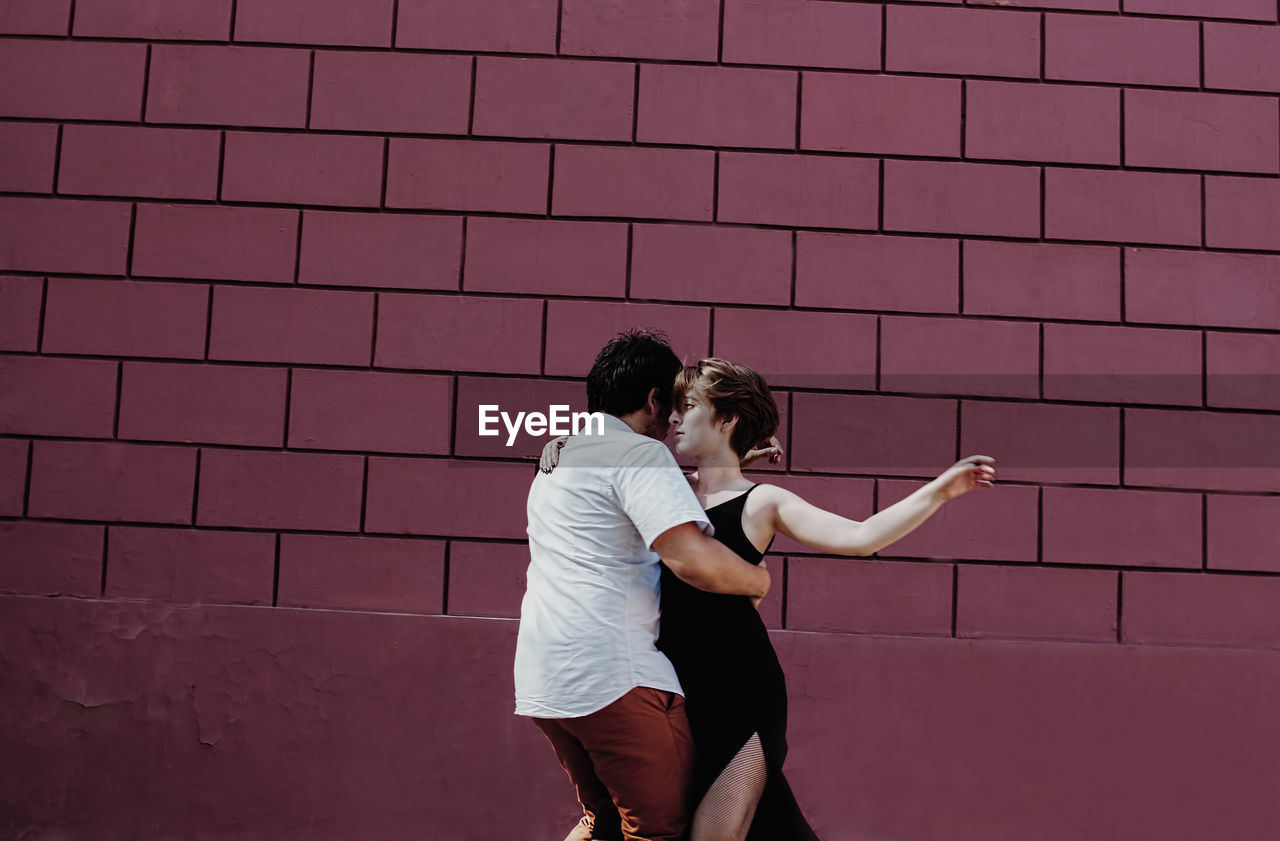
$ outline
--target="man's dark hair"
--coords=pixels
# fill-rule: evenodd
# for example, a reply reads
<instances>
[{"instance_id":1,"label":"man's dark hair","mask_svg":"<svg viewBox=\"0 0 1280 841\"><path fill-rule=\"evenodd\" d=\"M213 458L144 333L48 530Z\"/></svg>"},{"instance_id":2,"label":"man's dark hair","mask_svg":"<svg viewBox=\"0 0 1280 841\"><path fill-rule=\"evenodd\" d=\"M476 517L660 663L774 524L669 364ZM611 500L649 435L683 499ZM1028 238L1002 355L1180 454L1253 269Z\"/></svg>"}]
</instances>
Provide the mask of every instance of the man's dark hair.
<instances>
[{"instance_id":1,"label":"man's dark hair","mask_svg":"<svg viewBox=\"0 0 1280 841\"><path fill-rule=\"evenodd\" d=\"M656 330L632 329L619 334L600 351L587 377L588 412L602 412L616 416L623 416L640 409L645 405L650 390L656 388L660 406L669 411L673 385L683 365L669 345L666 335Z\"/></svg>"}]
</instances>

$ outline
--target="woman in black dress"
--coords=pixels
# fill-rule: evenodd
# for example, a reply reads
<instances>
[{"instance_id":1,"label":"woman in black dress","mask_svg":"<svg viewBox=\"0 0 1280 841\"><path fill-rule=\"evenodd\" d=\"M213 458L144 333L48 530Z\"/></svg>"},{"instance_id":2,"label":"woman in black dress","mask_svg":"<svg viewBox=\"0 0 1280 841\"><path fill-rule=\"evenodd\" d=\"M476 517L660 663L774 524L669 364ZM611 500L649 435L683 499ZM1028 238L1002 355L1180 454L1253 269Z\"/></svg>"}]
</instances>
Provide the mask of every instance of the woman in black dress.
<instances>
[{"instance_id":1,"label":"woman in black dress","mask_svg":"<svg viewBox=\"0 0 1280 841\"><path fill-rule=\"evenodd\" d=\"M762 620L749 597L708 593L686 584L663 566L661 582L661 626L657 645L672 662L682 685L696 754L695 786L699 804L693 818L690 841L817 841L781 772L786 753L787 696L784 676ZM752 483L740 469L762 456L776 461L781 454L775 439L779 413L762 376L748 368L713 357L683 371L676 382L671 421L678 454L695 460L698 469L688 477L715 530L714 536L751 563L759 563L778 532L826 554L869 556L914 530L947 501L977 487L992 487L995 477L993 458L977 455L965 458L903 500L859 523L820 509L779 486ZM544 466L554 464L555 442L544 453Z\"/></svg>"}]
</instances>

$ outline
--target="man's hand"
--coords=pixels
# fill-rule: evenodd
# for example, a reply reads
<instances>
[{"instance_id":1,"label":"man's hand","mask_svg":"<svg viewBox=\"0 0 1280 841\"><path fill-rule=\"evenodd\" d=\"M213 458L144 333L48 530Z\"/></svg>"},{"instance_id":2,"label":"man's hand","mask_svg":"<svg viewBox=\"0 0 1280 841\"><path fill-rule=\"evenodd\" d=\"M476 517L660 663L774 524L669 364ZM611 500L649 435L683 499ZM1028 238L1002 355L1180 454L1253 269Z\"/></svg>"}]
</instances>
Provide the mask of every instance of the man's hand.
<instances>
[{"instance_id":1,"label":"man's hand","mask_svg":"<svg viewBox=\"0 0 1280 841\"><path fill-rule=\"evenodd\" d=\"M761 595L759 596L754 596L750 597L752 605L758 611L761 603L765 595ZM762 569L767 569L766 563L763 558L758 565Z\"/></svg>"},{"instance_id":2,"label":"man's hand","mask_svg":"<svg viewBox=\"0 0 1280 841\"><path fill-rule=\"evenodd\" d=\"M677 577L694 587L711 592L754 597L764 597L772 584L767 570L748 562L719 541L705 535L696 523L688 522L668 529L653 541L651 548Z\"/></svg>"}]
</instances>

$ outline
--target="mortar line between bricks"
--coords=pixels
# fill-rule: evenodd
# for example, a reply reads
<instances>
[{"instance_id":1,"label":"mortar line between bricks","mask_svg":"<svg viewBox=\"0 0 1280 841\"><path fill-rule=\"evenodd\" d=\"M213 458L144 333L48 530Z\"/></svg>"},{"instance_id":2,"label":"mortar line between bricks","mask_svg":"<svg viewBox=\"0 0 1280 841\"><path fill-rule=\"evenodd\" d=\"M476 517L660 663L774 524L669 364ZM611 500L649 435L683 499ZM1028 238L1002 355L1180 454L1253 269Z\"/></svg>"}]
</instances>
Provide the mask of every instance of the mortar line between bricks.
<instances>
[{"instance_id":1,"label":"mortar line between bricks","mask_svg":"<svg viewBox=\"0 0 1280 841\"><path fill-rule=\"evenodd\" d=\"M786 473L790 473L790 466L791 450L793 438L791 429L793 428L789 418L793 417L793 405L794 407L793 393L789 391L786 394L787 415L788 419L786 441L785 440L786 449L785 454L787 461L784 469Z\"/></svg>"},{"instance_id":2,"label":"mortar line between bricks","mask_svg":"<svg viewBox=\"0 0 1280 841\"><path fill-rule=\"evenodd\" d=\"M228 43L233 43L235 40L235 30L237 15L237 6L238 0L231 0L231 18L228 33Z\"/></svg>"},{"instance_id":3,"label":"mortar line between bricks","mask_svg":"<svg viewBox=\"0 0 1280 841\"><path fill-rule=\"evenodd\" d=\"M1127 413L1125 407L1120 407L1119 414L1118 469L1119 479L1119 487L1123 488L1126 487L1125 476L1125 465L1126 419ZM1199 407L1192 407L1191 411L1201 411Z\"/></svg>"},{"instance_id":4,"label":"mortar line between bricks","mask_svg":"<svg viewBox=\"0 0 1280 841\"><path fill-rule=\"evenodd\" d=\"M886 164L885 159L882 157L878 159L878 170L877 221L874 233L881 233L885 231L884 215L885 195L886 191L885 186L885 180Z\"/></svg>"},{"instance_id":5,"label":"mortar line between bricks","mask_svg":"<svg viewBox=\"0 0 1280 841\"><path fill-rule=\"evenodd\" d=\"M1119 261L1119 277L1120 281L1119 298L1119 323L1123 326L1126 322L1126 299L1127 295L1126 282L1126 270L1125 247L1122 243L1117 249Z\"/></svg>"},{"instance_id":6,"label":"mortar line between bricks","mask_svg":"<svg viewBox=\"0 0 1280 841\"><path fill-rule=\"evenodd\" d=\"M126 254L125 277L132 277L133 271L133 263L135 244L138 210L138 206L136 202L130 202L130 218L128 240Z\"/></svg>"},{"instance_id":7,"label":"mortar line between bricks","mask_svg":"<svg viewBox=\"0 0 1280 841\"><path fill-rule=\"evenodd\" d=\"M471 58L477 55L544 60L555 59L555 55L543 52L487 51L417 47L380 48L358 45L237 40L235 46L295 51L321 49L333 53L392 53L410 55L460 56ZM882 39L882 63L875 67L830 67L800 64L757 62L724 62L722 66L742 69L810 71L843 75L884 75L885 44ZM1033 84L1039 81L1036 77L927 70L898 69L890 72L894 76L961 79ZM644 64L695 67L716 67L717 63L707 60L634 56L581 55L570 56L576 62L638 62ZM1053 84L1090 87L1123 87L1171 91L1197 91L1199 86L1065 78L1044 80ZM225 41L193 41L189 39L95 36L93 43L143 44L182 47L230 43ZM7 33L4 40L51 40L51 35ZM1126 15L1128 19L1192 23L1188 18ZM1225 18L1207 18L1206 21L1233 24L1276 25L1272 23ZM1052 14L1092 17L1116 17L1112 14L1082 13L1064 10L1053 10ZM1005 8L1002 13L1042 14L1040 10ZM1267 92L1240 90L1241 95L1263 95ZM953 3L938 8L956 8ZM838 0L849 4L857 0ZM60 40L66 40L65 36L56 36Z\"/></svg>"},{"instance_id":8,"label":"mortar line between bricks","mask_svg":"<svg viewBox=\"0 0 1280 841\"><path fill-rule=\"evenodd\" d=\"M976 313L985 319L1007 323L1052 323L1057 324L1119 326L1127 324L1157 327L1166 330L1183 332L1204 330L1201 326L1150 321L1129 321L1126 317L1105 319L1060 317L1051 319L1038 316ZM166 284L253 289L288 289L291 284L271 281L222 281L204 278L137 277L129 279L138 284ZM509 290L488 291L480 290L466 293L477 298L513 298L582 301L588 303L620 303L627 299L617 295L582 297L577 295ZM889 310L849 307L794 306L800 312L957 318L958 314L940 313L935 310ZM340 291L367 294L378 291L421 297L457 296L458 288L425 289L401 287L381 287L335 284L324 286L323 291ZM9 271L8 276L38 279L79 279L102 280L102 272L89 273ZM651 297L633 300L656 303L671 303L683 306L711 306L724 301ZM736 307L758 311L785 309L787 305L734 301ZM1213 332L1256 334L1259 327L1212 325ZM76 353L55 355L108 359L131 358L126 354L111 354ZM1211 254L1259 253L1245 251L1209 250ZM1025 244L1026 240L1007 240L988 238L983 242L1017 242ZM139 359L168 359L183 361L184 357L147 357ZM328 363L336 367L352 367L343 363ZM250 363L254 360L226 360L230 362ZM1123 252L1116 247L1116 256L1123 259ZM1100 246L1116 246L1116 243L1101 243ZM301 366L322 364L297 362ZM25 351L7 351L21 356ZM1123 297L1120 302L1123 314Z\"/></svg>"},{"instance_id":9,"label":"mortar line between bricks","mask_svg":"<svg viewBox=\"0 0 1280 841\"><path fill-rule=\"evenodd\" d=\"M1079 399L1060 399L1002 395L964 394L953 392L915 392L878 389L785 384L778 387L794 393L827 395L842 398L885 396L932 402L961 400L973 403L992 403L1006 405L1031 405L1065 408L1152 410L1167 414L1191 413L1218 416L1240 415L1270 417L1279 415L1275 410L1150 402L1108 403ZM369 372L368 364L317 363L209 359L221 367L274 370ZM192 365L206 360L189 357L131 356L127 357L63 353L6 352L2 356L14 358L32 358L86 361L161 363ZM458 371L451 369L379 366L378 372L444 377L458 375L477 380L517 380L521 375L512 372ZM38 440L66 440L108 442L115 439L94 436L22 435L0 434L0 439L22 437ZM586 377L560 374L537 375L539 380L560 384L581 384ZM296 448L317 453L338 452L325 448ZM279 449L268 445L243 445L250 449ZM378 453L374 450L345 450L353 454ZM1257 335L1257 330L1235 330L1237 334ZM834 475L856 475L834 470L825 472ZM163 439L153 439L150 443L168 443ZM774 307L774 312L787 312L782 307ZM706 309L723 305L718 303L706 305ZM904 316L904 313L889 313L888 316ZM1079 483L1087 488L1097 483ZM210 447L223 446L208 441ZM825 471L805 471L817 474ZM1075 483L1056 483L1069 486Z\"/></svg>"},{"instance_id":10,"label":"mortar line between bricks","mask_svg":"<svg viewBox=\"0 0 1280 841\"><path fill-rule=\"evenodd\" d=\"M393 0L392 9L391 37L390 44L390 49L394 51L396 47L398 35L398 20L399 4L400 0Z\"/></svg>"},{"instance_id":11,"label":"mortar line between bricks","mask_svg":"<svg viewBox=\"0 0 1280 841\"><path fill-rule=\"evenodd\" d=\"M1202 19L1198 24L1199 70L1199 90L1205 91L1205 24Z\"/></svg>"},{"instance_id":12,"label":"mortar line between bricks","mask_svg":"<svg viewBox=\"0 0 1280 841\"><path fill-rule=\"evenodd\" d=\"M64 126L60 122L57 126L55 140L55 154L52 181L51 190L51 195L56 196L59 194L59 189L60 167L61 162L64 132Z\"/></svg>"},{"instance_id":13,"label":"mortar line between bricks","mask_svg":"<svg viewBox=\"0 0 1280 841\"><path fill-rule=\"evenodd\" d=\"M448 600L449 588L451 577L451 551L453 540L445 541L443 566L441 602L441 611L442 615L448 615Z\"/></svg>"},{"instance_id":14,"label":"mortar line between bricks","mask_svg":"<svg viewBox=\"0 0 1280 841\"><path fill-rule=\"evenodd\" d=\"M469 137L473 135L477 84L478 68L478 56L470 55L471 62L469 94L467 128L465 136Z\"/></svg>"},{"instance_id":15,"label":"mortar line between bricks","mask_svg":"<svg viewBox=\"0 0 1280 841\"><path fill-rule=\"evenodd\" d=\"M203 458L203 447L196 447L196 458L193 485L191 520L190 527L197 527L199 497L200 481Z\"/></svg>"},{"instance_id":16,"label":"mortar line between bricks","mask_svg":"<svg viewBox=\"0 0 1280 841\"><path fill-rule=\"evenodd\" d=\"M209 283L207 289L207 301L204 346L203 361L210 361L210 352L212 328L212 317L213 313L215 284Z\"/></svg>"},{"instance_id":17,"label":"mortar line between bricks","mask_svg":"<svg viewBox=\"0 0 1280 841\"><path fill-rule=\"evenodd\" d=\"M711 221L713 225L718 221L718 204L719 190L720 168L720 151L716 150L713 154L713 171L712 194L712 208Z\"/></svg>"},{"instance_id":18,"label":"mortar line between bricks","mask_svg":"<svg viewBox=\"0 0 1280 841\"><path fill-rule=\"evenodd\" d=\"M966 241L964 238L959 238L957 248L957 315L962 317L965 313L964 304L964 295L966 278L964 269L965 265L964 256L964 252Z\"/></svg>"},{"instance_id":19,"label":"mortar line between bricks","mask_svg":"<svg viewBox=\"0 0 1280 841\"><path fill-rule=\"evenodd\" d=\"M887 18L888 12L887 3L880 2L880 59L879 68L872 72L881 73L887 73Z\"/></svg>"},{"instance_id":20,"label":"mortar line between bricks","mask_svg":"<svg viewBox=\"0 0 1280 841\"><path fill-rule=\"evenodd\" d=\"M41 299L38 316L36 352L43 355L43 342L45 323L48 311L47 306L48 291L50 279L46 277L41 278Z\"/></svg>"},{"instance_id":21,"label":"mortar line between bricks","mask_svg":"<svg viewBox=\"0 0 1280 841\"><path fill-rule=\"evenodd\" d=\"M146 116L147 102L149 94L149 88L150 70L152 59L153 45L148 43L146 48L145 55L143 75L142 93L139 111L139 124L145 124L146 120Z\"/></svg>"},{"instance_id":22,"label":"mortar line between bricks","mask_svg":"<svg viewBox=\"0 0 1280 841\"><path fill-rule=\"evenodd\" d=\"M288 448L288 435L291 407L293 368L291 366L286 369L284 414L282 436L282 443L280 447L274 447L264 448L273 451L281 451Z\"/></svg>"},{"instance_id":23,"label":"mortar line between bricks","mask_svg":"<svg viewBox=\"0 0 1280 841\"><path fill-rule=\"evenodd\" d=\"M794 144L795 151L799 153L803 151L802 146L802 126L803 104L803 87L804 71L797 72L796 91L795 137Z\"/></svg>"},{"instance_id":24,"label":"mortar line between bricks","mask_svg":"<svg viewBox=\"0 0 1280 841\"><path fill-rule=\"evenodd\" d=\"M74 28L77 0L70 0L70 5L66 37L68 38L72 38L74 34Z\"/></svg>"},{"instance_id":25,"label":"mortar line between bricks","mask_svg":"<svg viewBox=\"0 0 1280 841\"><path fill-rule=\"evenodd\" d=\"M715 317L717 308L713 307L709 309L708 324L708 354L714 356L715 354L714 350L715 326Z\"/></svg>"},{"instance_id":26,"label":"mortar line between bricks","mask_svg":"<svg viewBox=\"0 0 1280 841\"><path fill-rule=\"evenodd\" d=\"M299 137L327 137L446 141L458 143L473 139L486 143L543 146L586 147L616 149L638 148L659 151L741 153L751 155L796 155L798 150L783 146L712 146L704 144L667 142L660 143L619 140L558 138L554 140L506 135L487 135L475 139L459 134L387 132L329 129L318 129L156 122L147 124L147 128L230 132ZM1280 174L1222 169L1194 170L1169 166L1129 166L1125 164L1082 163L1063 161L1039 162L994 158L894 154L807 148L800 153L807 157L845 160L927 162L954 164L987 164L1011 168L1028 169L1050 166L1056 169L1104 172L1127 172L1189 176L1198 174L1261 180L1280 180ZM344 212L379 212L377 206L258 200L227 201L228 206L246 207L332 209ZM214 199L205 199L75 194L78 200L98 202L117 202L124 198L145 203L202 206L214 203ZM91 126L136 125L128 121L26 118L0 115L0 123L87 125ZM459 213L457 208L438 209L406 206L389 209L407 213ZM477 211L476 214L528 217L533 213L516 211ZM7 191L10 196L50 197L47 191ZM1256 94L1274 103L1276 94ZM1178 244L1155 242L1153 246L1174 247ZM671 219L695 225L698 219ZM1279 250L1253 247L1242 251ZM575 217L570 215L563 218L618 218L614 217ZM852 228L833 228L832 230L860 230ZM1009 237L1024 240L1028 237Z\"/></svg>"},{"instance_id":27,"label":"mortar line between bricks","mask_svg":"<svg viewBox=\"0 0 1280 841\"><path fill-rule=\"evenodd\" d=\"M309 64L305 118L304 126L309 130L311 126L312 112L312 105L314 86L314 73L316 58L316 50L312 49L309 55Z\"/></svg>"},{"instance_id":28,"label":"mortar line between bricks","mask_svg":"<svg viewBox=\"0 0 1280 841\"><path fill-rule=\"evenodd\" d=\"M544 300L541 307L541 324L540 347L540 371L545 377L546 365L547 346L549 311L549 302Z\"/></svg>"},{"instance_id":29,"label":"mortar line between bricks","mask_svg":"<svg viewBox=\"0 0 1280 841\"><path fill-rule=\"evenodd\" d=\"M555 40L555 55L559 56L561 53L562 27L563 21L563 0L558 0L557 5Z\"/></svg>"},{"instance_id":30,"label":"mortar line between bricks","mask_svg":"<svg viewBox=\"0 0 1280 841\"><path fill-rule=\"evenodd\" d=\"M280 573L281 545L283 535L279 532L275 533L275 544L273 578L272 607L278 606L278 597Z\"/></svg>"},{"instance_id":31,"label":"mortar line between bricks","mask_svg":"<svg viewBox=\"0 0 1280 841\"><path fill-rule=\"evenodd\" d=\"M557 145L553 143L550 146L548 154L547 185L547 193L544 218L550 219L553 214L554 180L555 174L556 151Z\"/></svg>"},{"instance_id":32,"label":"mortar line between bricks","mask_svg":"<svg viewBox=\"0 0 1280 841\"><path fill-rule=\"evenodd\" d=\"M300 283L300 273L302 250L304 220L306 213L304 209L298 208L296 212L297 229L295 246L293 276L293 282L294 287L298 287Z\"/></svg>"},{"instance_id":33,"label":"mortar line between bricks","mask_svg":"<svg viewBox=\"0 0 1280 841\"><path fill-rule=\"evenodd\" d=\"M465 291L465 273L467 246L468 230L469 228L468 223L469 219L466 215L462 216L461 230L462 242L461 240L458 270L458 283L457 292L461 292ZM441 290L453 295L454 290Z\"/></svg>"},{"instance_id":34,"label":"mortar line between bricks","mask_svg":"<svg viewBox=\"0 0 1280 841\"><path fill-rule=\"evenodd\" d=\"M1201 240L1200 244L1202 249L1207 248L1207 176L1201 173L1200 178L1200 218L1201 224L1200 228Z\"/></svg>"},{"instance_id":35,"label":"mortar line between bricks","mask_svg":"<svg viewBox=\"0 0 1280 841\"><path fill-rule=\"evenodd\" d=\"M1122 629L1123 621L1123 590L1124 574L1123 570L1116 570L1116 603L1115 626L1116 644L1123 644L1123 633Z\"/></svg>"},{"instance_id":36,"label":"mortar line between bricks","mask_svg":"<svg viewBox=\"0 0 1280 841\"><path fill-rule=\"evenodd\" d=\"M119 440L119 434L123 377L123 372L124 360L117 361L115 376L115 403L113 417L113 431L112 436L113 440Z\"/></svg>"},{"instance_id":37,"label":"mortar line between bricks","mask_svg":"<svg viewBox=\"0 0 1280 841\"><path fill-rule=\"evenodd\" d=\"M362 484L361 503L358 533L365 533L367 526L367 513L368 489L370 466L370 459L366 455L362 460Z\"/></svg>"},{"instance_id":38,"label":"mortar line between bricks","mask_svg":"<svg viewBox=\"0 0 1280 841\"><path fill-rule=\"evenodd\" d=\"M429 461L509 468L533 467L536 463L532 455L517 460L492 457L438 454L427 455L379 452L358 452L294 448L289 453L304 453L328 456L394 458L400 461ZM1207 491L1203 488L1179 488L1133 485L1122 487L1110 485L1001 480L1002 486L1025 488L1047 488L1067 490L1141 490L1173 495L1204 495ZM782 475L873 482L882 480L922 483L929 481L925 471L913 476L863 473L836 473L805 470ZM197 447L202 451L228 451L237 453L276 454L281 452L280 448L239 445L216 445L200 442ZM1216 490L1209 491L1213 495L1255 499L1276 497L1274 493L1258 491ZM1043 564L1049 567L1068 569L1116 569L1116 564L1058 562ZM192 524L159 524L152 521L119 520L111 523L118 526L159 527L190 529ZM69 517L41 517L39 521L52 523L101 525L102 521ZM352 530L311 528L291 528L290 532L313 534L352 534ZM57 443L98 444L117 442L97 439L59 439L39 438L32 441L53 441ZM1237 575L1251 574L1263 577L1279 578L1276 572L1240 570L1209 571L1213 573ZM263 527L214 524L216 528L223 530L262 532ZM454 539L453 535L428 533L414 535L423 538ZM129 443L144 444L174 445L174 441L153 441L137 440ZM986 561L970 558L965 563L1007 563L1007 561ZM795 555L821 557L819 553L796 551ZM1143 569L1167 569L1175 571L1186 568L1152 566ZM519 543L523 539L513 537L506 539ZM1 520L16 518L0 516ZM921 558L926 561L938 559Z\"/></svg>"},{"instance_id":39,"label":"mortar line between bricks","mask_svg":"<svg viewBox=\"0 0 1280 841\"><path fill-rule=\"evenodd\" d=\"M627 229L626 252L626 263L624 269L624 300L631 300L632 269L634 248L635 225L631 222L627 222Z\"/></svg>"},{"instance_id":40,"label":"mortar line between bricks","mask_svg":"<svg viewBox=\"0 0 1280 841\"><path fill-rule=\"evenodd\" d=\"M798 272L798 231L794 229L790 231L791 257L790 274L789 307L793 309L796 307L796 295Z\"/></svg>"},{"instance_id":41,"label":"mortar line between bricks","mask_svg":"<svg viewBox=\"0 0 1280 841\"><path fill-rule=\"evenodd\" d=\"M1126 93L1125 88L1121 87L1119 91L1119 166L1122 170L1125 166L1126 156Z\"/></svg>"},{"instance_id":42,"label":"mortar line between bricks","mask_svg":"<svg viewBox=\"0 0 1280 841\"><path fill-rule=\"evenodd\" d=\"M376 361L376 353L378 333L379 313L381 292L375 292L374 296L372 317L369 365L371 369L375 367Z\"/></svg>"},{"instance_id":43,"label":"mortar line between bricks","mask_svg":"<svg viewBox=\"0 0 1280 841\"><path fill-rule=\"evenodd\" d=\"M1208 398L1208 380L1210 375L1207 362L1207 352L1208 330L1201 330L1201 404L1203 409L1209 409Z\"/></svg>"},{"instance_id":44,"label":"mortar line between bricks","mask_svg":"<svg viewBox=\"0 0 1280 841\"><path fill-rule=\"evenodd\" d=\"M1202 539L1201 543L1202 555L1202 569L1208 572L1208 501L1209 495L1206 491L1201 497L1202 508L1201 511L1201 525Z\"/></svg>"},{"instance_id":45,"label":"mortar line between bricks","mask_svg":"<svg viewBox=\"0 0 1280 841\"><path fill-rule=\"evenodd\" d=\"M1037 511L1036 538L1037 542L1036 549L1036 563L1044 565L1044 486L1037 486Z\"/></svg>"},{"instance_id":46,"label":"mortar line between bricks","mask_svg":"<svg viewBox=\"0 0 1280 841\"><path fill-rule=\"evenodd\" d=\"M962 436L962 421L963 399L957 399L955 402L955 429L954 452L953 461L957 461L961 458Z\"/></svg>"},{"instance_id":47,"label":"mortar line between bricks","mask_svg":"<svg viewBox=\"0 0 1280 841\"><path fill-rule=\"evenodd\" d=\"M104 597L107 583L109 552L109 543L112 530L110 526L103 526L103 533L102 560L101 566L100 585L99 597Z\"/></svg>"},{"instance_id":48,"label":"mortar line between bricks","mask_svg":"<svg viewBox=\"0 0 1280 841\"><path fill-rule=\"evenodd\" d=\"M716 63L719 64L723 63L724 33L725 29L725 0L719 0L718 17L718 37L717 56Z\"/></svg>"},{"instance_id":49,"label":"mortar line between bricks","mask_svg":"<svg viewBox=\"0 0 1280 841\"><path fill-rule=\"evenodd\" d=\"M882 380L882 368L883 316L877 314L875 318L876 325L873 393L877 394L881 393Z\"/></svg>"},{"instance_id":50,"label":"mortar line between bricks","mask_svg":"<svg viewBox=\"0 0 1280 841\"><path fill-rule=\"evenodd\" d=\"M640 64L635 62L634 68L632 111L631 143L635 145L638 141L638 116L640 100Z\"/></svg>"},{"instance_id":51,"label":"mortar line between bricks","mask_svg":"<svg viewBox=\"0 0 1280 841\"><path fill-rule=\"evenodd\" d=\"M386 209L386 205L389 176L389 165L390 137L385 137L384 144L381 179L381 186L379 206L380 210Z\"/></svg>"},{"instance_id":52,"label":"mortar line between bricks","mask_svg":"<svg viewBox=\"0 0 1280 841\"><path fill-rule=\"evenodd\" d=\"M1047 167L1041 165L1039 175L1039 240L1043 242L1047 237Z\"/></svg>"},{"instance_id":53,"label":"mortar line between bricks","mask_svg":"<svg viewBox=\"0 0 1280 841\"><path fill-rule=\"evenodd\" d=\"M448 458L456 458L457 428L457 415L459 380L459 376L455 375L451 377L450 418L450 440Z\"/></svg>"},{"instance_id":54,"label":"mortar line between bricks","mask_svg":"<svg viewBox=\"0 0 1280 841\"><path fill-rule=\"evenodd\" d=\"M958 603L959 563L952 563L951 622L951 637L958 638Z\"/></svg>"},{"instance_id":55,"label":"mortar line between bricks","mask_svg":"<svg viewBox=\"0 0 1280 841\"><path fill-rule=\"evenodd\" d=\"M22 514L24 518L30 516L30 499L34 457L34 441L29 440L25 442L27 447L26 460L25 481L23 497Z\"/></svg>"},{"instance_id":56,"label":"mortar line between bricks","mask_svg":"<svg viewBox=\"0 0 1280 841\"><path fill-rule=\"evenodd\" d=\"M1040 56L1039 79L1042 83L1046 81L1047 47L1047 14L1041 12L1039 21L1040 41Z\"/></svg>"},{"instance_id":57,"label":"mortar line between bricks","mask_svg":"<svg viewBox=\"0 0 1280 841\"><path fill-rule=\"evenodd\" d=\"M968 90L967 88L968 80L963 78L960 83L961 102L960 119L959 157L961 161L966 160L967 150L967 104Z\"/></svg>"},{"instance_id":58,"label":"mortar line between bricks","mask_svg":"<svg viewBox=\"0 0 1280 841\"><path fill-rule=\"evenodd\" d=\"M218 163L217 172L217 181L215 185L215 202L220 202L222 198L222 187L224 179L225 160L227 139L227 132L225 129L220 131Z\"/></svg>"},{"instance_id":59,"label":"mortar line between bricks","mask_svg":"<svg viewBox=\"0 0 1280 841\"><path fill-rule=\"evenodd\" d=\"M1043 401L1045 394L1045 322L1039 323L1038 340L1038 399Z\"/></svg>"}]
</instances>

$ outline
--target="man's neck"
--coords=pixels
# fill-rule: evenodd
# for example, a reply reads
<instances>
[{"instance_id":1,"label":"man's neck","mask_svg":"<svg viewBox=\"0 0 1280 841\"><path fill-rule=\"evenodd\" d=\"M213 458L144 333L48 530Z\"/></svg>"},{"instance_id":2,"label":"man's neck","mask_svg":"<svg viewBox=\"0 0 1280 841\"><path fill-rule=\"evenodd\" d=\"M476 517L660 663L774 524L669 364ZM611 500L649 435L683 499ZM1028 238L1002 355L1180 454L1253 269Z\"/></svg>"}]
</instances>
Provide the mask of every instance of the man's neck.
<instances>
[{"instance_id":1,"label":"man's neck","mask_svg":"<svg viewBox=\"0 0 1280 841\"><path fill-rule=\"evenodd\" d=\"M636 433L642 435L647 435L647 431L649 427L648 419L643 411L636 411L623 416L613 416L625 424Z\"/></svg>"}]
</instances>

